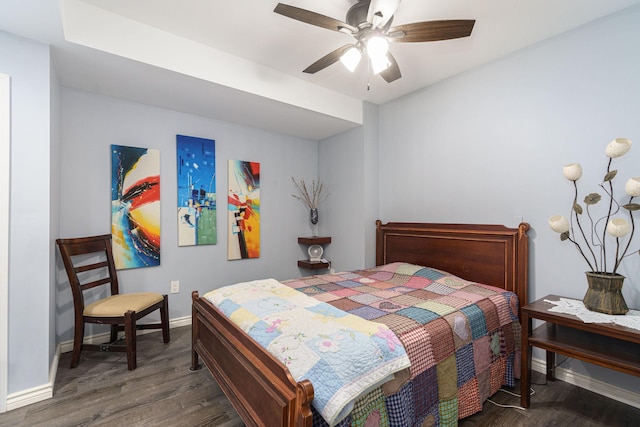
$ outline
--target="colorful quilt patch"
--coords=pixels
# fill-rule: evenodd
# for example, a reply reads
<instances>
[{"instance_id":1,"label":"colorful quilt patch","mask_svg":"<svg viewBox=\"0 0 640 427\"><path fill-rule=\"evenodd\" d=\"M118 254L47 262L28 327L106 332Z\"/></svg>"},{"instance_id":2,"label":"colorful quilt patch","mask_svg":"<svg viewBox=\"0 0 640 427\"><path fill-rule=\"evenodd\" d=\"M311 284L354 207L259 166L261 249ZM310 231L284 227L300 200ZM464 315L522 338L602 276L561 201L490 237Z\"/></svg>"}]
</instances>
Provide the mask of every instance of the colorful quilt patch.
<instances>
[{"instance_id":1,"label":"colorful quilt patch","mask_svg":"<svg viewBox=\"0 0 640 427\"><path fill-rule=\"evenodd\" d=\"M409 426L414 425L415 415L413 405L407 405L406 402L411 401L412 395L412 389L411 382L408 382L396 393L386 397L385 401L390 425L397 426Z\"/></svg>"},{"instance_id":2,"label":"colorful quilt patch","mask_svg":"<svg viewBox=\"0 0 640 427\"><path fill-rule=\"evenodd\" d=\"M399 338L404 345L411 362L411 368L410 368L412 377L415 377L429 368L434 366L436 362L434 358L430 340L427 331L423 328L418 328L409 331L404 334L399 335Z\"/></svg>"},{"instance_id":3,"label":"colorful quilt patch","mask_svg":"<svg viewBox=\"0 0 640 427\"><path fill-rule=\"evenodd\" d=\"M429 413L429 409L438 405L438 381L437 368L434 366L411 380L413 398L411 402L413 405L416 419L419 420L424 418Z\"/></svg>"},{"instance_id":4,"label":"colorful quilt patch","mask_svg":"<svg viewBox=\"0 0 640 427\"><path fill-rule=\"evenodd\" d=\"M474 378L460 386L458 396L458 418L464 418L482 410L480 395L477 378Z\"/></svg>"}]
</instances>

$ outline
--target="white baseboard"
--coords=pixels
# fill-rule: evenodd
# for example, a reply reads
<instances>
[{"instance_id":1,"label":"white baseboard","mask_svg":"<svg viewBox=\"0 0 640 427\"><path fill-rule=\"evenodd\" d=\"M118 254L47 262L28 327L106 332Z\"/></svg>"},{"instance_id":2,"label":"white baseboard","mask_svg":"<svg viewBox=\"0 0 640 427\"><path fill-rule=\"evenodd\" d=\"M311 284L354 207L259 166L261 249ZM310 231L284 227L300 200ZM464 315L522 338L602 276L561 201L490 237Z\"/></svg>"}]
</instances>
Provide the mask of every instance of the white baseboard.
<instances>
[{"instance_id":1,"label":"white baseboard","mask_svg":"<svg viewBox=\"0 0 640 427\"><path fill-rule=\"evenodd\" d=\"M604 396L636 408L640 408L640 394L626 389L621 388L585 375L579 374L567 369L558 366L555 370L555 378L568 383ZM546 361L534 358L532 360L532 370L546 374Z\"/></svg>"},{"instance_id":2,"label":"white baseboard","mask_svg":"<svg viewBox=\"0 0 640 427\"><path fill-rule=\"evenodd\" d=\"M7 395L6 409L9 411L48 399L53 398L53 392L57 370L61 352L60 349L60 345L58 345L51 365L49 379L48 383L40 386Z\"/></svg>"},{"instance_id":3,"label":"white baseboard","mask_svg":"<svg viewBox=\"0 0 640 427\"><path fill-rule=\"evenodd\" d=\"M8 411L49 399L53 396L53 392L60 356L60 354L73 350L73 340L69 340L58 344L56 352L50 368L49 383L29 389L13 393L7 396L6 410ZM170 319L170 328L173 328L190 325L192 320L192 316L187 316L179 318ZM86 337L84 343L91 344L103 342L109 338L109 332ZM153 330L140 330L139 334L158 332Z\"/></svg>"}]
</instances>

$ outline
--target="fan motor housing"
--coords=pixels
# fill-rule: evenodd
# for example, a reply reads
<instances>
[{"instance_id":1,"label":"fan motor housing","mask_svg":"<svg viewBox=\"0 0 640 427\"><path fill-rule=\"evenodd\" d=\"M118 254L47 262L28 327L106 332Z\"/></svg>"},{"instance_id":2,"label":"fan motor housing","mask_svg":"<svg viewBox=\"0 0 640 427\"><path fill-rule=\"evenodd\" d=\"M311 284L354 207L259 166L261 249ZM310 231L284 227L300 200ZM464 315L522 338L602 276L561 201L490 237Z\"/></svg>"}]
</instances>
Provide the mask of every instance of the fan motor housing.
<instances>
[{"instance_id":1,"label":"fan motor housing","mask_svg":"<svg viewBox=\"0 0 640 427\"><path fill-rule=\"evenodd\" d=\"M345 21L350 25L361 30L368 28L370 28L372 24L367 19L369 9L370 5L370 0L359 0L357 3L350 7L350 8L347 12ZM385 31L389 28L393 19L393 15L387 22L384 26Z\"/></svg>"},{"instance_id":2,"label":"fan motor housing","mask_svg":"<svg viewBox=\"0 0 640 427\"><path fill-rule=\"evenodd\" d=\"M346 16L346 22L351 25L358 28L360 24L367 23L367 16L370 3L370 0L360 0L349 9Z\"/></svg>"}]
</instances>

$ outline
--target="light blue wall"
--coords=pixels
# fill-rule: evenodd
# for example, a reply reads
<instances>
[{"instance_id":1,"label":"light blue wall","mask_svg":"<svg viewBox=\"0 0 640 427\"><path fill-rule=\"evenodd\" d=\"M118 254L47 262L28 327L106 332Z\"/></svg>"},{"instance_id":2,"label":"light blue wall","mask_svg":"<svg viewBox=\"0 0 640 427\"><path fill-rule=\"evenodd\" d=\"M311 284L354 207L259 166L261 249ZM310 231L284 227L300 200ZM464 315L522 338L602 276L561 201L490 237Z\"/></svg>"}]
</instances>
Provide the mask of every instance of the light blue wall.
<instances>
[{"instance_id":1,"label":"light blue wall","mask_svg":"<svg viewBox=\"0 0 640 427\"><path fill-rule=\"evenodd\" d=\"M383 221L409 221L514 224L519 215L531 224L531 254L530 301L552 293L580 299L586 293L585 264L574 247L548 228L547 219L554 214L570 215L574 187L562 175L563 164L580 162L584 170L579 201L589 192L596 191L606 171L605 146L615 137L628 137L636 143L627 155L614 161L613 168L620 169L616 195L624 195L623 185L629 177L640 177L640 52L640 7L634 7L536 45L480 68L381 106L379 110L380 136L380 211ZM627 276L623 292L629 306L640 307L640 257L635 256L626 260L621 273ZM640 391L637 378L572 362L564 366L608 381L612 379ZM636 236L635 250L640 248L640 238Z\"/></svg>"},{"instance_id":2,"label":"light blue wall","mask_svg":"<svg viewBox=\"0 0 640 427\"><path fill-rule=\"evenodd\" d=\"M50 168L51 172L50 189L51 194L49 215L50 239L50 246L52 255L56 253L55 240L59 235L60 213L60 180L62 164L61 151L61 140L60 136L61 130L61 89L55 67L51 67L50 72L51 89L50 108L51 113L50 120ZM55 292L56 286L56 256L50 256L49 263L49 279L51 284L50 301L49 325L50 359L53 360L58 344L56 333L57 317L57 301L58 293Z\"/></svg>"},{"instance_id":3,"label":"light blue wall","mask_svg":"<svg viewBox=\"0 0 640 427\"><path fill-rule=\"evenodd\" d=\"M53 355L50 328L52 306L50 262L53 248L50 230L50 99L51 83L49 46L22 38L0 31L0 72L11 76L11 155L9 281L8 378L7 390L9 394L45 384L49 381L49 369Z\"/></svg>"},{"instance_id":4,"label":"light blue wall","mask_svg":"<svg viewBox=\"0 0 640 427\"><path fill-rule=\"evenodd\" d=\"M321 141L319 148L320 179L330 188L330 194L326 201L320 205L320 235L331 235L332 243L325 248L325 257L332 262L331 267L338 271L354 270L363 266L365 262L363 249L364 233L363 222L364 210L363 201L364 181L362 155L364 142L363 128L360 127Z\"/></svg>"},{"instance_id":5,"label":"light blue wall","mask_svg":"<svg viewBox=\"0 0 640 427\"><path fill-rule=\"evenodd\" d=\"M332 263L332 267L337 271L345 271L375 266L375 222L378 217L378 105L365 103L363 107L364 126L360 127L321 141L319 147L319 156L320 178L331 187L331 195L322 206L321 234L329 234L332 238L332 244L326 247L326 256Z\"/></svg>"},{"instance_id":6,"label":"light blue wall","mask_svg":"<svg viewBox=\"0 0 640 427\"><path fill-rule=\"evenodd\" d=\"M297 268L297 260L307 255L297 243L297 237L309 235L308 212L291 195L294 191L291 177L310 179L317 177L318 142L254 129L68 89L62 89L62 170L60 208L60 237L71 237L110 233L110 145L114 144L159 149L161 162L161 266L119 271L119 281L124 292L153 291L169 293L171 280L180 280L180 294L169 294L170 319L180 318L191 315L191 291L196 290L203 292L235 282L268 277L283 279L301 276L305 273ZM176 140L177 133L216 140L216 161L218 205L218 241L216 245L193 247L177 247ZM261 254L259 259L227 261L227 163L229 159L255 161L261 164ZM73 326L72 299L62 264L58 262L59 291L58 314L58 337L60 341L71 340Z\"/></svg>"}]
</instances>

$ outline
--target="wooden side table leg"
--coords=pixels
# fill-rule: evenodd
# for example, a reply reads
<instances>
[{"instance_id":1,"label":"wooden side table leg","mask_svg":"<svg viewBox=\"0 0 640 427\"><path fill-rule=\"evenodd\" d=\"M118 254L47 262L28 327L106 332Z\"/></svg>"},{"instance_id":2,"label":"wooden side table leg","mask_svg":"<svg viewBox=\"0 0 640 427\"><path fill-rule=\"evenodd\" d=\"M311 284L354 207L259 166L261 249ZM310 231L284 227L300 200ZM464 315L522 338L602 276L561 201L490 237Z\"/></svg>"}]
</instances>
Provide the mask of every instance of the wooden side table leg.
<instances>
[{"instance_id":1,"label":"wooden side table leg","mask_svg":"<svg viewBox=\"0 0 640 427\"><path fill-rule=\"evenodd\" d=\"M522 323L521 368L521 406L524 408L528 408L530 404L530 400L531 368L532 359L531 352L531 348L529 344L529 339L532 328L532 320L524 311L522 314Z\"/></svg>"},{"instance_id":2,"label":"wooden side table leg","mask_svg":"<svg viewBox=\"0 0 640 427\"><path fill-rule=\"evenodd\" d=\"M554 380L554 376L555 360L556 360L555 353L547 350L546 353L546 378L549 382Z\"/></svg>"}]
</instances>

